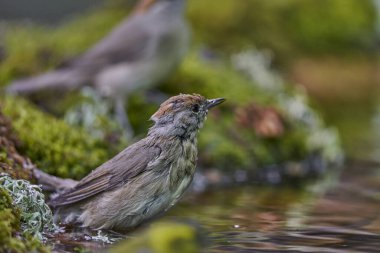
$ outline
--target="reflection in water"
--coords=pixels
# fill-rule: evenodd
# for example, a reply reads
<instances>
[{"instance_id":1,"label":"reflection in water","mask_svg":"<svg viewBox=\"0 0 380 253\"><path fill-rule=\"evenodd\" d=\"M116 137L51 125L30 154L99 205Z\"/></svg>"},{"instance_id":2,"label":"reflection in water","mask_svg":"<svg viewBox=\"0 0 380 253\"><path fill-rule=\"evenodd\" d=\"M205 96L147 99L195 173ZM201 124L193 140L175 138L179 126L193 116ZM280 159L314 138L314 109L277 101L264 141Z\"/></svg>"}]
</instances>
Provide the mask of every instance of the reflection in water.
<instances>
[{"instance_id":1,"label":"reflection in water","mask_svg":"<svg viewBox=\"0 0 380 253\"><path fill-rule=\"evenodd\" d=\"M342 175L338 176L331 176L318 182L311 183L303 187L294 188L286 187L269 188L265 187L252 187L212 192L193 199L189 198L171 212L168 216L195 218L210 231L214 245L211 249L212 252L263 252L289 251L294 252L347 252L348 248L352 252L377 252L380 245L380 183L380 176L377 171L380 165L360 162L349 162Z\"/></svg>"}]
</instances>

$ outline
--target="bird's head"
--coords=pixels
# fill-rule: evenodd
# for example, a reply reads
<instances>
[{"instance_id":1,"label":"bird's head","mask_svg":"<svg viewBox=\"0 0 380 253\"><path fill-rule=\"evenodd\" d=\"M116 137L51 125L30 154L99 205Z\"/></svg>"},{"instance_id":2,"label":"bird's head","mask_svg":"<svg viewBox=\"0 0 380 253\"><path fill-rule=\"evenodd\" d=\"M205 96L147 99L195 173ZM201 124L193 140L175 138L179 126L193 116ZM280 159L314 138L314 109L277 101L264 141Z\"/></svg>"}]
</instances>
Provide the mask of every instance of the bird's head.
<instances>
[{"instance_id":1,"label":"bird's head","mask_svg":"<svg viewBox=\"0 0 380 253\"><path fill-rule=\"evenodd\" d=\"M209 99L197 94L190 95L182 94L170 98L162 103L158 111L151 116L151 120L153 120L155 124L149 131L150 134L154 133L167 136L177 136L183 138L190 138L195 136L197 132L203 125L204 120L205 120L209 109L224 102L225 98Z\"/></svg>"},{"instance_id":2,"label":"bird's head","mask_svg":"<svg viewBox=\"0 0 380 253\"><path fill-rule=\"evenodd\" d=\"M135 13L141 13L152 10L156 11L169 9L170 8L183 8L184 5L186 1L184 0L140 0L135 9Z\"/></svg>"}]
</instances>

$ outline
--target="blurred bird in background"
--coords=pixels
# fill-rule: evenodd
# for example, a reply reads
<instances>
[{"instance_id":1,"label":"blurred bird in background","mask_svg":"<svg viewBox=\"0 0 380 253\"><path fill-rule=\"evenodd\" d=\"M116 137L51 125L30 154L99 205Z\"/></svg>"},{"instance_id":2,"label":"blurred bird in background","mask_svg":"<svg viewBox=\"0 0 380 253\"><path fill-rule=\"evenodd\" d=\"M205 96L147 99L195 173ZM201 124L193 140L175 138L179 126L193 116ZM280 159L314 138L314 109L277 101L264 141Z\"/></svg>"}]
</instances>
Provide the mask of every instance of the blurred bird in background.
<instances>
[{"instance_id":1,"label":"blurred bird in background","mask_svg":"<svg viewBox=\"0 0 380 253\"><path fill-rule=\"evenodd\" d=\"M12 82L7 88L7 92L20 95L27 95L48 90L56 92L75 90L85 86L93 86L100 95L107 97L114 102L116 115L127 136L132 137L133 131L126 113L126 108L128 96L135 91L149 89L169 75L179 65L187 50L189 42L189 29L184 17L185 0L141 0L131 15L99 42L65 66L38 76Z\"/></svg>"}]
</instances>

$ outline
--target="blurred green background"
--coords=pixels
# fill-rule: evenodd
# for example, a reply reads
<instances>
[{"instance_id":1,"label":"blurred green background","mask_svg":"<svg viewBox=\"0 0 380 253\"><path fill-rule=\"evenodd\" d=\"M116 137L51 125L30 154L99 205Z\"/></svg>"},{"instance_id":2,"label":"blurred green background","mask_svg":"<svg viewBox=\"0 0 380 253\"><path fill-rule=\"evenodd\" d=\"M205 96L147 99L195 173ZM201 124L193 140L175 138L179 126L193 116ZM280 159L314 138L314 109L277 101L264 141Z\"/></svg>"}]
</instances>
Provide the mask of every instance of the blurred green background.
<instances>
[{"instance_id":1,"label":"blurred green background","mask_svg":"<svg viewBox=\"0 0 380 253\"><path fill-rule=\"evenodd\" d=\"M285 123L298 130L285 131L283 138L267 140L248 133L240 137L257 144L255 150L248 146L235 150L236 143L241 146L230 122L234 117L241 121L241 114L236 115L236 110L245 112L252 102L282 110L278 94L284 91L291 99L294 87L303 87L311 98L311 104L319 110L327 121L327 125L337 125L342 132L343 145L350 153L356 154L357 145L351 143L353 135L362 136L370 132L359 130L362 125L371 128L371 116L377 104L379 89L378 59L379 45L379 22L377 1L367 0L274 0L270 1L254 0L232 0L214 1L190 0L188 4L187 15L193 31L192 44L189 55L178 71L158 88L168 94L184 92L197 92L207 96L224 96L230 94L229 113L225 112L225 121L217 136L207 130L217 128L219 124L209 123L201 140L201 149L206 156L200 158L206 166L228 167L235 166L245 168L293 160L299 160L307 154L321 148L310 148L300 139L311 130L294 123L294 118L284 115ZM0 85L5 85L15 78L31 76L60 65L84 51L109 32L111 28L123 19L133 7L136 1L115 0L90 2L86 1L25 1L17 4L9 0L1 0L0 17L2 21L0 43L2 47L0 61ZM283 85L282 91L267 91L263 80L248 80L249 73L239 73L232 59L237 53L246 52L252 49L257 50L259 57L272 79L280 78ZM150 124L146 120L158 105L148 105L138 93L132 100L129 110L130 118L139 136L143 136ZM76 97L59 102L55 99L44 108L62 117L72 105ZM57 165L61 159L46 163ZM64 168L60 174L68 176ZM96 161L87 166L92 167ZM228 135L236 136L223 138Z\"/></svg>"},{"instance_id":2,"label":"blurred green background","mask_svg":"<svg viewBox=\"0 0 380 253\"><path fill-rule=\"evenodd\" d=\"M169 217L193 216L213 232L212 236L219 246L216 251L223 252L223 246L234 246L238 249L253 248L252 241L263 237L265 243L286 241L298 245L335 247L341 250L344 244L362 250L360 243L365 233L366 245L365 252L376 252L379 246L379 209L380 114L380 0L222 0L216 1L188 0L187 18L192 27L192 46L179 70L158 86L159 91L167 95L196 92L211 97L227 96L228 102L211 114L200 134L199 147L199 168L208 170L203 176L210 181L224 182L234 178L238 181L242 172L258 172L254 188L216 191L200 196L191 196L170 213ZM130 13L136 1L132 0L62 1L54 0L0 0L0 87L5 87L11 80L35 75L60 66L87 49L106 34ZM118 138L119 130L106 111L107 107L94 98L92 92L84 91L60 99L44 97L31 98L32 102L7 96L0 97L1 109L11 121L16 138L15 145L20 153L28 157L42 169L52 174L79 179L126 146L129 142ZM151 123L146 121L159 105L148 102L140 92L131 98L128 110L131 121L137 133L136 140L143 137ZM343 153L348 158L340 182L334 174L312 183L305 179L309 173L337 172L337 166L327 166L341 162ZM82 114L94 115L88 125L68 120ZM282 182L282 175L290 188L262 187L257 185L264 182L275 184ZM0 163L10 163L7 149L0 146ZM301 233L296 236L286 233L295 228ZM326 237L312 238L309 233Z\"/></svg>"},{"instance_id":3,"label":"blurred green background","mask_svg":"<svg viewBox=\"0 0 380 253\"><path fill-rule=\"evenodd\" d=\"M335 105L353 103L365 107L370 101L374 101L379 91L378 59L380 24L378 15L379 5L378 0L273 0L269 1L255 0L233 0L213 1L191 0L188 4L188 17L193 29L193 45L210 49L220 57L227 57L231 54L253 47L270 50L273 55L273 65L291 82L303 85L322 107L328 107L330 112ZM41 72L50 66L56 65L64 59L69 59L87 48L104 35L129 12L136 1L131 0L103 1L70 1L26 0L20 1L0 0L0 20L18 24L15 28L5 29L5 24L0 32L0 43L5 44L0 59L9 56L1 66L0 79L3 84L18 76L26 76ZM11 35L5 36L5 30ZM23 43L12 43L20 40Z\"/></svg>"}]
</instances>

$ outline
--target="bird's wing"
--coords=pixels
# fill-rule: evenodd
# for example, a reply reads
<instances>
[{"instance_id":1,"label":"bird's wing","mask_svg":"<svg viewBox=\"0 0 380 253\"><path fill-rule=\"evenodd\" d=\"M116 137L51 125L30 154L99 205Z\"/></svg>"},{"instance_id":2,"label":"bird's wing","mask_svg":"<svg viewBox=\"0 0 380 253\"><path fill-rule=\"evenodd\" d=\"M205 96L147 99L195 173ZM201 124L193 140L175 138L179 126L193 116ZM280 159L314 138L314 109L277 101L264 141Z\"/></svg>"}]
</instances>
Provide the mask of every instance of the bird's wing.
<instances>
[{"instance_id":1,"label":"bird's wing","mask_svg":"<svg viewBox=\"0 0 380 253\"><path fill-rule=\"evenodd\" d=\"M83 179L72 189L52 200L51 204L54 206L63 206L79 202L95 196L102 192L116 188L142 173L147 169L149 164L160 156L161 150L158 146L151 145L144 139L139 142L129 147L110 160L99 167Z\"/></svg>"},{"instance_id":2,"label":"bird's wing","mask_svg":"<svg viewBox=\"0 0 380 253\"><path fill-rule=\"evenodd\" d=\"M148 32L146 26L145 22L140 22L143 14L135 15L124 21L107 36L86 52L73 61L71 65L74 67L93 67L119 63L120 62L132 62L137 60L143 58L152 40L153 33Z\"/></svg>"}]
</instances>

